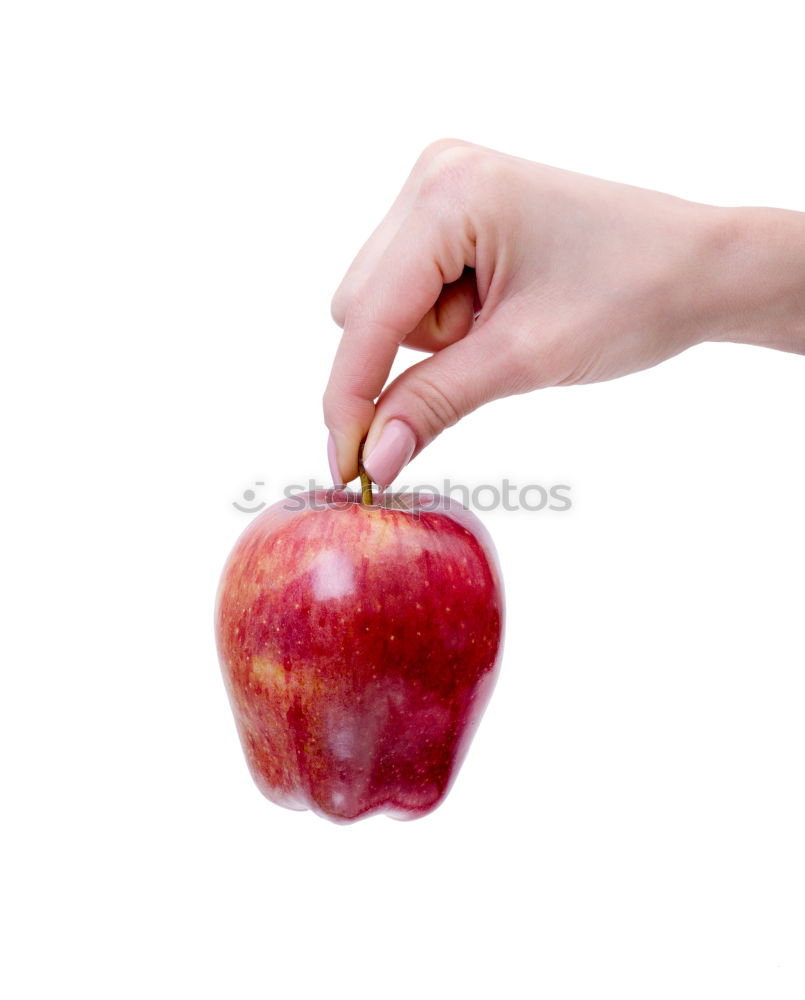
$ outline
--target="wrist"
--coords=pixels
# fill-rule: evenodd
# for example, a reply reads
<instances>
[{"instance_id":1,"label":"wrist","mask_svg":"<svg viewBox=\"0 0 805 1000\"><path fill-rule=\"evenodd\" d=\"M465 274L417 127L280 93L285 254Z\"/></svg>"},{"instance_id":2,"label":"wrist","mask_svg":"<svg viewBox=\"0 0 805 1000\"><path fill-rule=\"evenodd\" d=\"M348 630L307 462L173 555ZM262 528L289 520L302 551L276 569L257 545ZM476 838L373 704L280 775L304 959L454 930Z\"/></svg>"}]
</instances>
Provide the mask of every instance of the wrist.
<instances>
[{"instance_id":1,"label":"wrist","mask_svg":"<svg viewBox=\"0 0 805 1000\"><path fill-rule=\"evenodd\" d=\"M706 339L752 344L805 354L805 213L767 208L708 208L708 271L711 276L713 293Z\"/></svg>"}]
</instances>

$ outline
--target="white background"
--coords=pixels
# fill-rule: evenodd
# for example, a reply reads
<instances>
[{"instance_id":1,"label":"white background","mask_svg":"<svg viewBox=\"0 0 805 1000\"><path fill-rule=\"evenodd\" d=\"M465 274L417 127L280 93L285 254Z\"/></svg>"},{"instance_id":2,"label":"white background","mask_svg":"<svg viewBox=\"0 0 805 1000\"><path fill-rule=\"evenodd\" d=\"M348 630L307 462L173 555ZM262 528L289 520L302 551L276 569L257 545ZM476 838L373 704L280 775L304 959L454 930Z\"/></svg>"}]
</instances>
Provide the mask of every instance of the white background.
<instances>
[{"instance_id":1,"label":"white background","mask_svg":"<svg viewBox=\"0 0 805 1000\"><path fill-rule=\"evenodd\" d=\"M502 678L462 773L443 808L414 824L376 818L346 828L272 806L253 788L236 737L213 648L212 607L220 566L247 518L231 505L257 479L272 502L285 484L327 477L320 399L337 339L328 304L342 273L429 141L453 135L544 162L720 204L766 204L805 210L802 116L805 68L795 3L459 3L6 2L0 14L2 379L2 829L3 991L8 998L277 997L801 998L805 992L805 678L803 650L803 358L749 347L707 345L626 381L551 391L489 405L444 435L413 464L407 481L571 483L571 512L483 514L501 552L510 617Z\"/></svg>"}]
</instances>

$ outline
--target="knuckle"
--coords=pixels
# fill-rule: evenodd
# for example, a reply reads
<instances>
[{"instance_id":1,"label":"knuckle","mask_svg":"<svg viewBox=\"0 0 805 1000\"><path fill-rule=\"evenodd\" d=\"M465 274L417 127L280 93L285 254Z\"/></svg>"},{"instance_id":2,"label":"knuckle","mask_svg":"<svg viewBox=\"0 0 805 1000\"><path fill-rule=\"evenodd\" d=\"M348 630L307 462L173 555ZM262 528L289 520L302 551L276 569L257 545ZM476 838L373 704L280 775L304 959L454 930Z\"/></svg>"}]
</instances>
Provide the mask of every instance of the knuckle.
<instances>
[{"instance_id":1,"label":"knuckle","mask_svg":"<svg viewBox=\"0 0 805 1000\"><path fill-rule=\"evenodd\" d=\"M330 309L330 313L333 320L339 327L343 328L345 319L346 310L341 300L337 295L331 300Z\"/></svg>"},{"instance_id":2,"label":"knuckle","mask_svg":"<svg viewBox=\"0 0 805 1000\"><path fill-rule=\"evenodd\" d=\"M361 382L362 378L360 373L343 372L334 370L322 397L322 407L326 426L331 430L335 430L360 436L371 421L375 407L374 402L363 395Z\"/></svg>"},{"instance_id":3,"label":"knuckle","mask_svg":"<svg viewBox=\"0 0 805 1000\"><path fill-rule=\"evenodd\" d=\"M331 385L328 385L323 394L322 399L322 408L326 425L330 427L336 408L335 396Z\"/></svg>"},{"instance_id":4,"label":"knuckle","mask_svg":"<svg viewBox=\"0 0 805 1000\"><path fill-rule=\"evenodd\" d=\"M451 398L450 393L428 376L421 376L419 398L427 429L430 435L435 437L440 431L457 423L461 416L461 412Z\"/></svg>"},{"instance_id":5,"label":"knuckle","mask_svg":"<svg viewBox=\"0 0 805 1000\"><path fill-rule=\"evenodd\" d=\"M421 153L418 158L415 167L420 169L425 168L439 156L444 151L460 146L464 146L468 144L462 140L454 138L442 138L428 144Z\"/></svg>"},{"instance_id":6,"label":"knuckle","mask_svg":"<svg viewBox=\"0 0 805 1000\"><path fill-rule=\"evenodd\" d=\"M336 379L332 377L326 388L322 398L323 410L327 419L333 423L339 425L349 421L351 414L351 399Z\"/></svg>"},{"instance_id":7,"label":"knuckle","mask_svg":"<svg viewBox=\"0 0 805 1000\"><path fill-rule=\"evenodd\" d=\"M344 302L344 319L345 325L356 325L367 319L368 311L365 295L360 289L351 294L348 300Z\"/></svg>"},{"instance_id":8,"label":"knuckle","mask_svg":"<svg viewBox=\"0 0 805 1000\"><path fill-rule=\"evenodd\" d=\"M339 327L343 327L347 310L348 296L341 285L334 294L331 300L330 307L331 317Z\"/></svg>"},{"instance_id":9,"label":"knuckle","mask_svg":"<svg viewBox=\"0 0 805 1000\"><path fill-rule=\"evenodd\" d=\"M361 285L356 277L351 276L344 280L335 293L331 302L331 314L336 323L342 328L360 321L366 317L365 286Z\"/></svg>"},{"instance_id":10,"label":"knuckle","mask_svg":"<svg viewBox=\"0 0 805 1000\"><path fill-rule=\"evenodd\" d=\"M461 198L472 189L474 177L482 170L486 155L484 151L468 145L458 145L444 148L430 160L422 174L418 195L421 200L443 200L447 197L452 198Z\"/></svg>"}]
</instances>

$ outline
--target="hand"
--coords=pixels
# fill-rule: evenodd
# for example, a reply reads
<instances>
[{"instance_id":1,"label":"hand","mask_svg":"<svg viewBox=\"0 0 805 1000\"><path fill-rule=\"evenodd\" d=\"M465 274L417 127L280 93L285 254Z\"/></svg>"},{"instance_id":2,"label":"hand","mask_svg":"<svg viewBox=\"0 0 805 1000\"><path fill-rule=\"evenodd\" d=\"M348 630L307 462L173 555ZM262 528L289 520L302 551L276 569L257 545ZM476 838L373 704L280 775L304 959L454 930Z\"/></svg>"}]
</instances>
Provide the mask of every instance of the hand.
<instances>
[{"instance_id":1,"label":"hand","mask_svg":"<svg viewBox=\"0 0 805 1000\"><path fill-rule=\"evenodd\" d=\"M444 140L429 147L420 157L391 210L360 251L333 298L332 313L343 332L324 399L325 420L331 432L330 455L335 482L348 482L357 475L358 448L363 438L366 472L382 487L388 486L408 461L446 428L488 400L539 388L601 381L650 367L706 339L746 339L805 352L805 281L803 223L800 214L761 209L721 209L549 167L455 140ZM758 275L758 252L770 272L781 242L779 216L795 217L799 239L796 263L780 251L775 285ZM383 390L400 344L430 353Z\"/></svg>"}]
</instances>

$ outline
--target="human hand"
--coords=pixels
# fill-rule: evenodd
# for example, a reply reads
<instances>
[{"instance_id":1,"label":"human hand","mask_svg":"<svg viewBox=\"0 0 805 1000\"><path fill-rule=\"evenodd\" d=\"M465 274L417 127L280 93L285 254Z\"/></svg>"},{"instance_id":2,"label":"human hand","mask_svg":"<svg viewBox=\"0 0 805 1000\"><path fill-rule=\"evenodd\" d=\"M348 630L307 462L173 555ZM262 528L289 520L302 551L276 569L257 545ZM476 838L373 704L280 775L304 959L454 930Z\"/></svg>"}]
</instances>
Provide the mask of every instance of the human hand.
<instances>
[{"instance_id":1,"label":"human hand","mask_svg":"<svg viewBox=\"0 0 805 1000\"><path fill-rule=\"evenodd\" d=\"M553 168L455 140L442 140L423 152L391 209L358 254L333 298L332 313L343 332L324 399L325 420L330 430L330 459L335 482L348 482L356 476L359 445L365 437L364 460L369 477L386 488L404 465L447 427L488 400L545 387L602 381L652 366L707 339L751 339L746 330L762 328L761 312L775 296L755 278L753 254L746 250L738 211L759 213L773 210L728 210L689 202L671 196ZM431 356L408 369L383 390L399 345L429 352ZM760 229L771 245L777 222L764 216ZM754 340L796 350L805 348L777 342L772 330ZM803 304L801 274L792 312Z\"/></svg>"}]
</instances>

